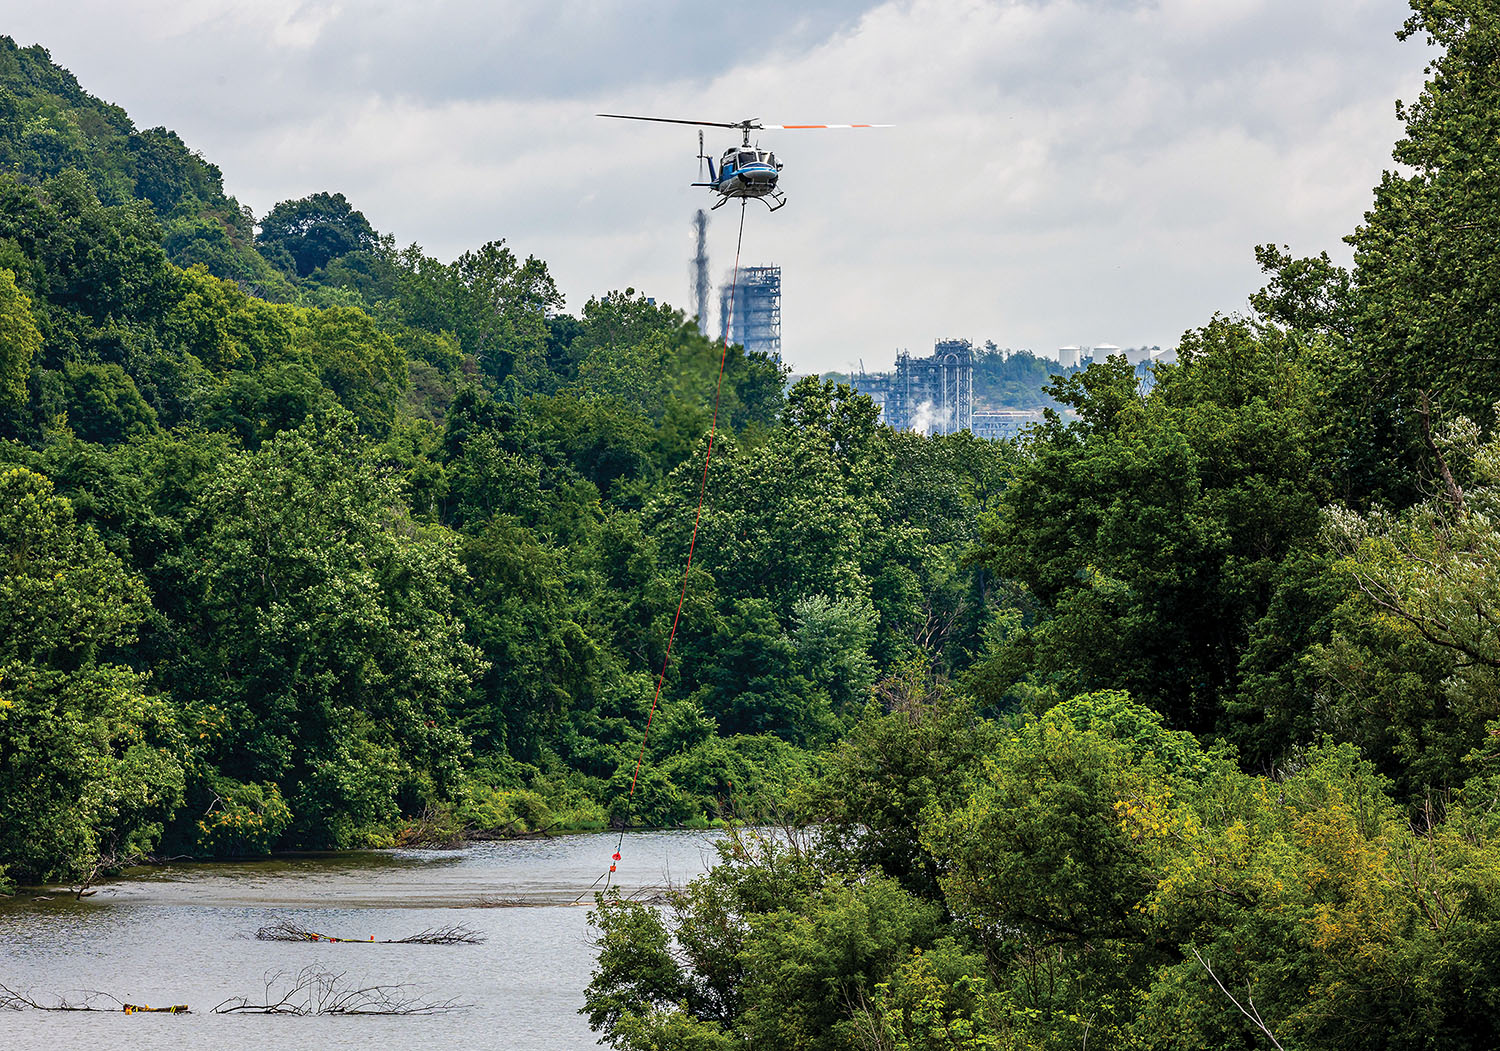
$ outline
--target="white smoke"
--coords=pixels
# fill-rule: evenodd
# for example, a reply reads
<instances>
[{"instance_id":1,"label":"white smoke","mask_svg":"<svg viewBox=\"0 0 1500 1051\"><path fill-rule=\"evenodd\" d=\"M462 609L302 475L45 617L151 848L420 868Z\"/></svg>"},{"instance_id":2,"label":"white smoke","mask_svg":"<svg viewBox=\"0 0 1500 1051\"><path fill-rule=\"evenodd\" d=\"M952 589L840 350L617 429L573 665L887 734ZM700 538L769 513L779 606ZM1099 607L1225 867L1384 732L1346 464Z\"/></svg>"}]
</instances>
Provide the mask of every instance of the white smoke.
<instances>
[{"instance_id":1,"label":"white smoke","mask_svg":"<svg viewBox=\"0 0 1500 1051\"><path fill-rule=\"evenodd\" d=\"M924 435L928 435L938 428L940 417L931 401L923 401L918 404L910 419L909 430Z\"/></svg>"}]
</instances>

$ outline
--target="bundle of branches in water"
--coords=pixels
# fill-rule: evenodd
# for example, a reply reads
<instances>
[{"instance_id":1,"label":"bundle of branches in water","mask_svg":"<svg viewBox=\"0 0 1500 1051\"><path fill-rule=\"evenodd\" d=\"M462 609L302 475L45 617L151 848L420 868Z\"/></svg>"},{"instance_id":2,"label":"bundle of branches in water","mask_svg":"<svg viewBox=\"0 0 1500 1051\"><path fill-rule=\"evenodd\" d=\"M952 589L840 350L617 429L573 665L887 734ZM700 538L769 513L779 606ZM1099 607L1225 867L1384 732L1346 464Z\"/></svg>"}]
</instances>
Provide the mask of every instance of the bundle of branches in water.
<instances>
[{"instance_id":1,"label":"bundle of branches in water","mask_svg":"<svg viewBox=\"0 0 1500 1051\"><path fill-rule=\"evenodd\" d=\"M372 936L368 939L345 938L327 935L303 927L288 920L280 920L273 924L259 928L255 935L257 939L270 941L321 942L348 942L370 944L431 944L442 945L483 943L484 935L461 924L428 929L404 938L377 940Z\"/></svg>"},{"instance_id":2,"label":"bundle of branches in water","mask_svg":"<svg viewBox=\"0 0 1500 1051\"><path fill-rule=\"evenodd\" d=\"M0 1010L34 1010L67 1012L84 1011L134 1014L139 1013L161 1013L180 1014L191 1013L186 1005L176 1005L161 1007L153 1007L128 1003L108 994L100 992L85 992L80 1000L74 1001L61 997L52 1002L45 1003L5 985L0 985Z\"/></svg>"},{"instance_id":3,"label":"bundle of branches in water","mask_svg":"<svg viewBox=\"0 0 1500 1051\"><path fill-rule=\"evenodd\" d=\"M315 964L296 972L279 971L266 976L263 999L256 1001L243 997L226 1000L213 1009L215 1013L310 1015L421 1015L438 1013L470 1006L452 1000L432 1001L413 994L407 985L353 986L344 982L344 972L325 971Z\"/></svg>"}]
</instances>

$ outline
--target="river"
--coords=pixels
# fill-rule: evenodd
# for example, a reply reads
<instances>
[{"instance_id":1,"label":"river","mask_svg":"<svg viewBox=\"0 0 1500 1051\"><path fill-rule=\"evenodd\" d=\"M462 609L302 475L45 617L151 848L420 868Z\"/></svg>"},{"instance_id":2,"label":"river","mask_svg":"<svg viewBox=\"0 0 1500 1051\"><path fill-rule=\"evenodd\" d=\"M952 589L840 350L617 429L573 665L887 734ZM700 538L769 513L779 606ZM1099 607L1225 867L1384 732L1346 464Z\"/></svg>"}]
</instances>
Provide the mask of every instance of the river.
<instances>
[{"instance_id":1,"label":"river","mask_svg":"<svg viewBox=\"0 0 1500 1051\"><path fill-rule=\"evenodd\" d=\"M79 902L65 893L43 900L24 894L0 904L0 982L44 1002L99 990L131 1003L189 1005L188 1015L0 1011L0 1048L4 1051L174 1051L179 1048L233 1051L506 1049L544 1051L593 1047L596 1038L578 1012L593 962L585 905L571 905L607 867L617 833L477 844L459 850L363 852L239 863L175 864L134 871ZM215 1015L211 1008L228 998L264 996L265 976L313 965L344 974L348 984L407 984L410 992L430 1000L457 1000L468 1007L433 1015L360 1017ZM713 863L713 832L640 832L626 835L617 880L626 891L690 879ZM483 944L429 945L267 942L254 938L256 929L283 919L338 937L392 939L451 924L467 925L485 937Z\"/></svg>"}]
</instances>

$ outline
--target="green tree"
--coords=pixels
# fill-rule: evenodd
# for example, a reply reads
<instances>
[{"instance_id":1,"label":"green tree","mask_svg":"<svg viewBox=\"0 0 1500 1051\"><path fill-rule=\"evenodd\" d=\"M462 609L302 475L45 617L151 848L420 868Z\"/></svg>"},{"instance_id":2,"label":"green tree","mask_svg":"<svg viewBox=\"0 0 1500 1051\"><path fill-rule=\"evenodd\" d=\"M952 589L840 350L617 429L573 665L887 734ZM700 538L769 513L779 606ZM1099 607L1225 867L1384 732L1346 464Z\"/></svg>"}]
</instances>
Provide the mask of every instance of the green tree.
<instances>
[{"instance_id":1,"label":"green tree","mask_svg":"<svg viewBox=\"0 0 1500 1051\"><path fill-rule=\"evenodd\" d=\"M798 662L811 681L828 695L835 711L842 713L859 709L867 699L875 677L875 665L868 652L875 638L876 620L873 608L869 603L850 599L834 600L822 595L812 595L797 601L792 608L792 639L796 649Z\"/></svg>"},{"instance_id":2,"label":"green tree","mask_svg":"<svg viewBox=\"0 0 1500 1051\"><path fill-rule=\"evenodd\" d=\"M922 815L930 807L949 809L961 804L985 756L994 750L999 740L995 725L977 718L970 701L943 682L929 680L928 668L911 664L879 683L860 721L829 751L822 777L797 789L798 812L820 815L825 821L823 849L838 860L838 868L854 872L873 867L900 881L908 889L929 899L939 899L937 860L920 843Z\"/></svg>"},{"instance_id":3,"label":"green tree","mask_svg":"<svg viewBox=\"0 0 1500 1051\"><path fill-rule=\"evenodd\" d=\"M475 358L482 370L497 382L513 375L522 390L546 389L549 336L547 314L564 302L543 262L531 256L521 262L502 240L489 242L446 266L427 256L415 244L400 254L396 280L404 322L435 334L447 332L456 336L464 353Z\"/></svg>"},{"instance_id":4,"label":"green tree","mask_svg":"<svg viewBox=\"0 0 1500 1051\"><path fill-rule=\"evenodd\" d=\"M33 309L49 322L58 310L70 312L91 321L158 316L170 293L173 277L160 245L160 231L148 208L136 204L112 207L102 205L89 181L78 171L68 171L34 189L20 185L8 176L0 182L0 238L12 239L33 263L33 272L17 282L33 296ZM52 335L44 324L44 337Z\"/></svg>"},{"instance_id":5,"label":"green tree","mask_svg":"<svg viewBox=\"0 0 1500 1051\"><path fill-rule=\"evenodd\" d=\"M155 430L157 423L156 413L145 401L131 378L118 364L70 363L64 365L63 377L67 398L68 421L75 434L88 441L114 443Z\"/></svg>"},{"instance_id":6,"label":"green tree","mask_svg":"<svg viewBox=\"0 0 1500 1051\"><path fill-rule=\"evenodd\" d=\"M1453 487L1398 514L1330 509L1325 536L1338 559L1333 571L1347 588L1326 642L1306 657L1318 672L1324 730L1359 744L1408 790L1459 785L1472 773L1472 764L1500 725L1500 636L1490 614L1500 596L1500 536L1493 525L1500 510L1500 439L1481 440L1477 428L1462 419L1435 437L1445 462L1453 463Z\"/></svg>"},{"instance_id":7,"label":"green tree","mask_svg":"<svg viewBox=\"0 0 1500 1051\"><path fill-rule=\"evenodd\" d=\"M274 264L283 252L292 264L296 276L304 278L338 258L353 252L374 249L379 239L363 213L354 209L342 193L319 192L297 200L279 202L261 221L256 240L257 246Z\"/></svg>"},{"instance_id":8,"label":"green tree","mask_svg":"<svg viewBox=\"0 0 1500 1051\"><path fill-rule=\"evenodd\" d=\"M248 294L237 284L196 268L174 272L176 286L171 304L159 320L159 329L167 343L197 358L210 371L247 370L285 358L291 351L294 315L290 310L273 306Z\"/></svg>"},{"instance_id":9,"label":"green tree","mask_svg":"<svg viewBox=\"0 0 1500 1051\"><path fill-rule=\"evenodd\" d=\"M148 693L145 676L112 659L150 609L143 582L102 545L92 530L76 526L69 502L55 495L48 479L23 468L0 468L0 621L7 625L0 639L0 865L27 879L77 878L152 850L183 789L182 740L166 700Z\"/></svg>"},{"instance_id":10,"label":"green tree","mask_svg":"<svg viewBox=\"0 0 1500 1051\"><path fill-rule=\"evenodd\" d=\"M389 430L408 380L405 359L391 337L379 329L372 318L361 310L347 307L302 311L293 339L304 361L318 372L323 382L355 417L365 433L383 435Z\"/></svg>"},{"instance_id":11,"label":"green tree","mask_svg":"<svg viewBox=\"0 0 1500 1051\"><path fill-rule=\"evenodd\" d=\"M372 463L349 415L319 417L225 463L185 516L183 549L170 562L188 596L173 631L181 655L162 669L178 696L197 698L195 716L226 728L206 744L205 760L227 778L277 784L293 813L292 842L338 847L371 841L400 816L451 793L466 743L449 716L480 671L478 656L464 641L453 592L465 582L451 539L439 528L418 526L405 517L402 497L390 478Z\"/></svg>"},{"instance_id":12,"label":"green tree","mask_svg":"<svg viewBox=\"0 0 1500 1051\"><path fill-rule=\"evenodd\" d=\"M1500 12L1487 3L1412 0L1413 13L1398 36L1423 38L1441 52L1427 67L1428 79L1417 102L1397 107L1406 128L1392 155L1400 167L1384 173L1363 224L1354 231L1358 365L1339 394L1349 405L1350 447L1365 450L1360 490L1403 504L1420 498L1419 478L1436 474L1429 453L1432 416L1483 420L1500 396L1497 374L1484 349L1500 342L1500 278L1490 266L1490 232L1500 220L1500 141L1495 132L1500 116L1500 74L1492 58L1500 42Z\"/></svg>"},{"instance_id":13,"label":"green tree","mask_svg":"<svg viewBox=\"0 0 1500 1051\"><path fill-rule=\"evenodd\" d=\"M785 843L763 833L739 832L721 846L721 865L669 897L666 920L648 907L602 895L590 917L601 952L584 1004L592 1025L613 1046L630 1051L667 1047L724 1048L746 1044L828 1051L860 1046L850 1007L868 997L916 947L931 945L940 924L937 906L911 896L893 881L874 874L857 879L820 872L798 836Z\"/></svg>"},{"instance_id":14,"label":"green tree","mask_svg":"<svg viewBox=\"0 0 1500 1051\"><path fill-rule=\"evenodd\" d=\"M163 127L158 127L130 136L128 143L134 173L135 195L150 202L157 215L167 217L189 202L214 202L223 198L222 176L218 168L205 162L191 151L176 133Z\"/></svg>"},{"instance_id":15,"label":"green tree","mask_svg":"<svg viewBox=\"0 0 1500 1051\"><path fill-rule=\"evenodd\" d=\"M1014 483L982 526L980 563L1023 584L1041 610L1034 623L1017 625L994 658L995 683L1024 681L1065 694L1107 687L1122 688L1164 712L1175 725L1207 731L1220 721L1225 705L1238 694L1241 660L1281 578L1282 560L1316 545L1319 500L1328 496L1331 454L1324 420L1323 341L1248 322L1219 319L1183 339L1181 364L1159 367L1155 385L1143 396L1122 356L1058 382L1053 394L1079 414L1073 423L1055 415L1032 437ZM988 703L1008 703L1008 692L989 687Z\"/></svg>"},{"instance_id":16,"label":"green tree","mask_svg":"<svg viewBox=\"0 0 1500 1051\"><path fill-rule=\"evenodd\" d=\"M542 541L513 518L503 515L478 525L463 541L463 559L473 586L465 619L490 668L482 681L483 697L468 705L465 728L486 752L505 752L524 761L537 761L576 706L591 706L615 671L613 658L587 603L570 589L569 550Z\"/></svg>"}]
</instances>

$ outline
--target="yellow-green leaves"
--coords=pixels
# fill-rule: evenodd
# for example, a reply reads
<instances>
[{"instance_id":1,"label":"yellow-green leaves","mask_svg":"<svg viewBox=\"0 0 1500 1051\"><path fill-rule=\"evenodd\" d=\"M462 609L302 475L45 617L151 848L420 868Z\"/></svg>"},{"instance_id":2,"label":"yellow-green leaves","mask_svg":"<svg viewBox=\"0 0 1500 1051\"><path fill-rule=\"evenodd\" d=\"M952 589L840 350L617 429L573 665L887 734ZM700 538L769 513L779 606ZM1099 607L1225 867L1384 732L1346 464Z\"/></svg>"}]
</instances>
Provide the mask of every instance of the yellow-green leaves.
<instances>
[{"instance_id":1,"label":"yellow-green leaves","mask_svg":"<svg viewBox=\"0 0 1500 1051\"><path fill-rule=\"evenodd\" d=\"M26 379L33 360L39 356L42 343L41 336L30 310L31 300L16 287L14 272L0 268L0 409L20 406L26 399Z\"/></svg>"}]
</instances>

